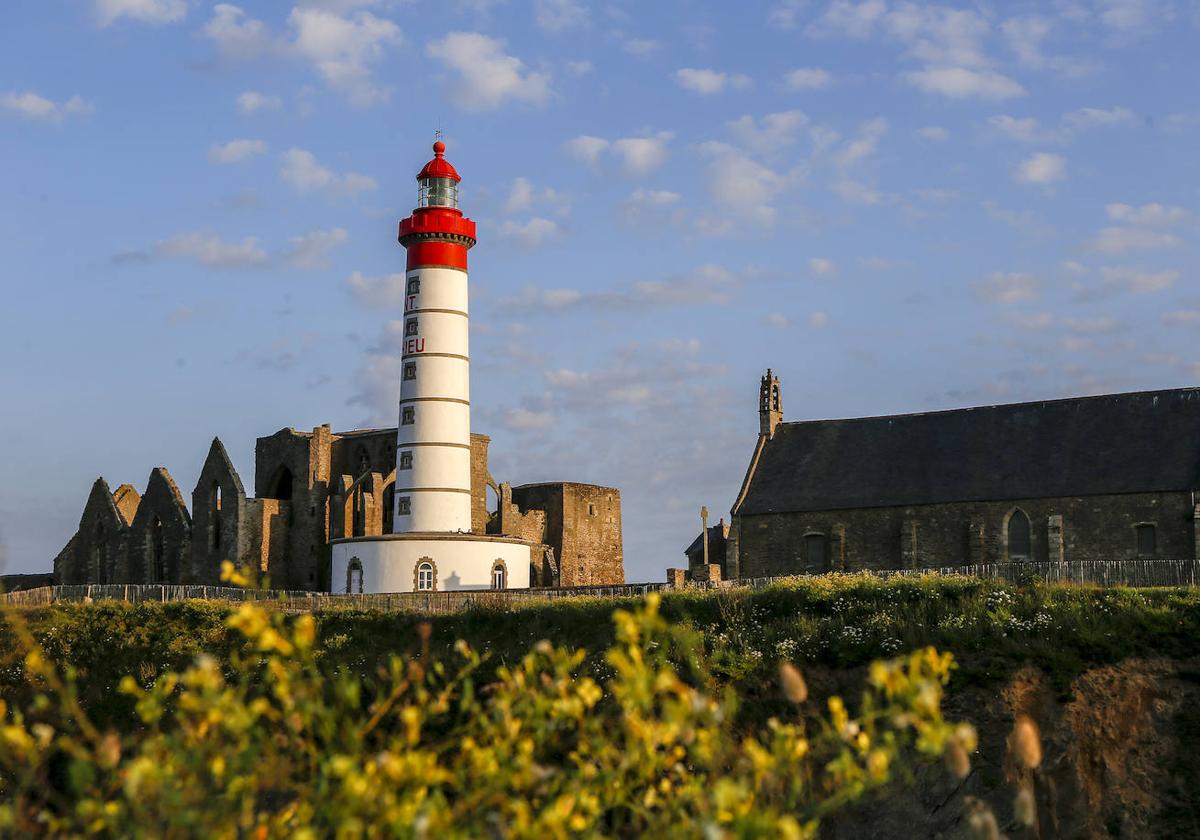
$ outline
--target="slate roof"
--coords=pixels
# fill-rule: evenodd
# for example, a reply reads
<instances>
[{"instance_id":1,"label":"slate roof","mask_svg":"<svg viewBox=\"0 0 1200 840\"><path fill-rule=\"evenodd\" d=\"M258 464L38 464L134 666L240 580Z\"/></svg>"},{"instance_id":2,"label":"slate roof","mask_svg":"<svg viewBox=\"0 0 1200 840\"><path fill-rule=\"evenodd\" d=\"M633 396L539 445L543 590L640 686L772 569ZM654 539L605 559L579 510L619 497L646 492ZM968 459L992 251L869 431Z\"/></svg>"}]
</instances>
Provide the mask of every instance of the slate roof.
<instances>
[{"instance_id":1,"label":"slate roof","mask_svg":"<svg viewBox=\"0 0 1200 840\"><path fill-rule=\"evenodd\" d=\"M891 416L781 423L765 445L740 507L735 511L738 515L918 505L951 502L1083 496L1162 491L1200 490L1200 387L1097 396Z\"/></svg>"},{"instance_id":2,"label":"slate roof","mask_svg":"<svg viewBox=\"0 0 1200 840\"><path fill-rule=\"evenodd\" d=\"M728 525L722 523L708 527L710 551L723 544L727 537ZM684 555L689 555L702 552L702 538L705 532L702 530L694 539L684 551Z\"/></svg>"}]
</instances>

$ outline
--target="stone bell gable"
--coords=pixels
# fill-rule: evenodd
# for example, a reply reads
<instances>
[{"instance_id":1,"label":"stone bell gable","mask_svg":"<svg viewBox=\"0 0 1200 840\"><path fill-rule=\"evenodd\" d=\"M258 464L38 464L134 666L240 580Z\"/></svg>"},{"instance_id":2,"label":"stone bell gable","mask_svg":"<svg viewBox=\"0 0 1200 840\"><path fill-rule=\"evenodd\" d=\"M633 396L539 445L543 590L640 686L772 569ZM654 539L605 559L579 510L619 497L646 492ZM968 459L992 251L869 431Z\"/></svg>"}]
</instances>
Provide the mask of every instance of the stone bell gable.
<instances>
[{"instance_id":1,"label":"stone bell gable","mask_svg":"<svg viewBox=\"0 0 1200 840\"><path fill-rule=\"evenodd\" d=\"M130 521L126 516L135 514L139 498L135 490L127 485L122 485L119 489L122 504L119 508L104 478L97 478L92 487L81 516L78 530L54 562L55 579L64 584L115 582L124 564Z\"/></svg>"},{"instance_id":2,"label":"stone bell gable","mask_svg":"<svg viewBox=\"0 0 1200 840\"><path fill-rule=\"evenodd\" d=\"M192 535L190 555L182 580L192 583L219 584L221 563L226 560L242 565L251 552L242 522L246 517L246 502L244 486L222 442L214 437L192 494Z\"/></svg>"}]
</instances>

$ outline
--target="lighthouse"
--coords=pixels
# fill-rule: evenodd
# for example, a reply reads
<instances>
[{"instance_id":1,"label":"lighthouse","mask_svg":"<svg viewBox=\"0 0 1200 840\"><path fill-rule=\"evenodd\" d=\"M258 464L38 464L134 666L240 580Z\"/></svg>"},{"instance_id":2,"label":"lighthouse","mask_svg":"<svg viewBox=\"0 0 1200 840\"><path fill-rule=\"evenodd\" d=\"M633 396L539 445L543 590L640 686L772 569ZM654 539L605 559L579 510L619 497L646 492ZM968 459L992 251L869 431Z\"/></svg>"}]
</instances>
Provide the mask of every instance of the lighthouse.
<instances>
[{"instance_id":1,"label":"lighthouse","mask_svg":"<svg viewBox=\"0 0 1200 840\"><path fill-rule=\"evenodd\" d=\"M458 207L458 187L461 177L445 157L445 145L440 139L433 144L434 157L419 171L417 208L399 224L399 241L407 253L394 516L395 532L466 532L471 530L471 505L468 296L468 251L476 242L476 226Z\"/></svg>"},{"instance_id":2,"label":"lighthouse","mask_svg":"<svg viewBox=\"0 0 1200 840\"><path fill-rule=\"evenodd\" d=\"M468 252L476 243L476 225L459 209L459 174L445 156L446 146L440 139L433 146L434 157L417 174L417 207L399 223L398 241L406 250L405 286L392 534L331 540L331 592L370 593L529 588L530 562L538 543L516 538L471 532L471 470Z\"/></svg>"}]
</instances>

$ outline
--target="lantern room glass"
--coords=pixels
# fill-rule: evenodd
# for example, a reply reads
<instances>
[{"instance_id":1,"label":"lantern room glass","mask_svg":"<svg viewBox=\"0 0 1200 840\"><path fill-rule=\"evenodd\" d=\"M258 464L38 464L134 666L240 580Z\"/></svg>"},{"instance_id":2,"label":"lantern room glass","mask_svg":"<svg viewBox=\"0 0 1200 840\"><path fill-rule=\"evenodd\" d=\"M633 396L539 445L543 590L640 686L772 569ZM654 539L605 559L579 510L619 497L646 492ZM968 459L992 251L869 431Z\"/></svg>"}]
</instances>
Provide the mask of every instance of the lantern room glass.
<instances>
[{"instance_id":1,"label":"lantern room glass","mask_svg":"<svg viewBox=\"0 0 1200 840\"><path fill-rule=\"evenodd\" d=\"M452 178L421 178L419 185L418 207L439 207L458 208L458 185Z\"/></svg>"}]
</instances>

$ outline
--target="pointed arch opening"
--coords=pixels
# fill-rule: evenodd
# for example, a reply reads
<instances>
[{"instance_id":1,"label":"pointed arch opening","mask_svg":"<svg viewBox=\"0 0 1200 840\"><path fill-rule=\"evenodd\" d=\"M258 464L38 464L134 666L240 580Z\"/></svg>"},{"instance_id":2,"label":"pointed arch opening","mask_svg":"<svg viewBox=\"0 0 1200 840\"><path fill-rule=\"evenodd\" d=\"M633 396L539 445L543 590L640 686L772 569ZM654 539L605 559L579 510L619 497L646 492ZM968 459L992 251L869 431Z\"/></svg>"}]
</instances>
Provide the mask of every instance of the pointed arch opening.
<instances>
[{"instance_id":1,"label":"pointed arch opening","mask_svg":"<svg viewBox=\"0 0 1200 840\"><path fill-rule=\"evenodd\" d=\"M151 521L146 537L147 543L147 564L151 583L169 583L169 571L167 567L165 536L162 520L155 515Z\"/></svg>"},{"instance_id":2,"label":"pointed arch opening","mask_svg":"<svg viewBox=\"0 0 1200 840\"><path fill-rule=\"evenodd\" d=\"M1017 508L1009 513L1005 529L1006 539L1006 550L1007 560L1011 562L1024 562L1032 559L1032 551L1031 526L1029 516L1022 510Z\"/></svg>"},{"instance_id":3,"label":"pointed arch opening","mask_svg":"<svg viewBox=\"0 0 1200 840\"><path fill-rule=\"evenodd\" d=\"M269 486L267 498L282 500L291 500L294 492L294 476L291 470L285 465L281 465L277 470Z\"/></svg>"}]
</instances>

